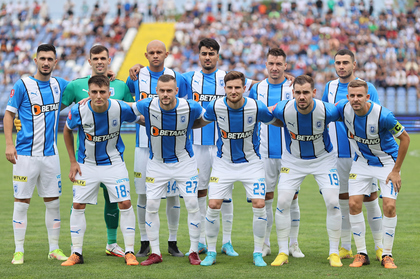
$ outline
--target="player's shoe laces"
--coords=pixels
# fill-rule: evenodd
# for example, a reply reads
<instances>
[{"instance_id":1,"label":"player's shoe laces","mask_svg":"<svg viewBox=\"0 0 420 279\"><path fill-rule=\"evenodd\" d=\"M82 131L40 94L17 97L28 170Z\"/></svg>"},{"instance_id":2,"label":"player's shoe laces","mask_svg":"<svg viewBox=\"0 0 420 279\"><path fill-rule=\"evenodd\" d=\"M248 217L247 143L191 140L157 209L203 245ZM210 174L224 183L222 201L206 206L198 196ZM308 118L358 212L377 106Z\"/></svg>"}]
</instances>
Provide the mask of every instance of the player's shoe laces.
<instances>
[{"instance_id":1,"label":"player's shoe laces","mask_svg":"<svg viewBox=\"0 0 420 279\"><path fill-rule=\"evenodd\" d=\"M172 256L179 257L184 257L184 254L180 251L179 250L177 246L177 241L168 241L168 253L172 255Z\"/></svg>"},{"instance_id":2,"label":"player's shoe laces","mask_svg":"<svg viewBox=\"0 0 420 279\"><path fill-rule=\"evenodd\" d=\"M209 252L211 251L207 252L207 254L206 258L202 261L201 261L200 265L205 266L210 266L216 263L216 252Z\"/></svg>"},{"instance_id":3,"label":"player's shoe laces","mask_svg":"<svg viewBox=\"0 0 420 279\"><path fill-rule=\"evenodd\" d=\"M115 244L107 244L106 249L106 255L109 256L124 257L125 253L124 251L118 244L114 243Z\"/></svg>"},{"instance_id":4,"label":"player's shoe laces","mask_svg":"<svg viewBox=\"0 0 420 279\"><path fill-rule=\"evenodd\" d=\"M230 241L224 244L223 245L221 249L221 252L229 256L239 256L239 254L235 251L234 250L232 245Z\"/></svg>"},{"instance_id":5,"label":"player's shoe laces","mask_svg":"<svg viewBox=\"0 0 420 279\"><path fill-rule=\"evenodd\" d=\"M267 266L267 265L263 259L262 254L263 253L259 253L255 252L257 253L253 253L253 262L255 266L262 267Z\"/></svg>"},{"instance_id":6,"label":"player's shoe laces","mask_svg":"<svg viewBox=\"0 0 420 279\"><path fill-rule=\"evenodd\" d=\"M289 254L295 258L301 258L305 257L305 256L300 249L297 242L293 243L289 248Z\"/></svg>"},{"instance_id":7,"label":"player's shoe laces","mask_svg":"<svg viewBox=\"0 0 420 279\"><path fill-rule=\"evenodd\" d=\"M378 248L376 251L376 259L379 261L383 260L382 259L383 248Z\"/></svg>"},{"instance_id":8,"label":"player's shoe laces","mask_svg":"<svg viewBox=\"0 0 420 279\"><path fill-rule=\"evenodd\" d=\"M124 257L125 259L125 263L128 265L138 265L139 263L136 259L136 257L133 252L127 252Z\"/></svg>"},{"instance_id":9,"label":"player's shoe laces","mask_svg":"<svg viewBox=\"0 0 420 279\"><path fill-rule=\"evenodd\" d=\"M388 269L396 269L397 267L394 262L394 259L390 256L387 255L382 258L381 265Z\"/></svg>"},{"instance_id":10,"label":"player's shoe laces","mask_svg":"<svg viewBox=\"0 0 420 279\"><path fill-rule=\"evenodd\" d=\"M80 254L76 252L72 254L66 261L61 264L63 266L72 266L76 264L82 264L84 263L83 256Z\"/></svg>"},{"instance_id":11,"label":"player's shoe laces","mask_svg":"<svg viewBox=\"0 0 420 279\"><path fill-rule=\"evenodd\" d=\"M141 263L142 266L146 266L159 263L162 262L162 258L161 256L154 253L152 253L148 258L148 259L142 262Z\"/></svg>"},{"instance_id":12,"label":"player's shoe laces","mask_svg":"<svg viewBox=\"0 0 420 279\"><path fill-rule=\"evenodd\" d=\"M288 262L288 255L286 255L286 254L282 252L283 253L279 253L276 258L271 264L271 266L280 266L284 264L287 264Z\"/></svg>"},{"instance_id":13,"label":"player's shoe laces","mask_svg":"<svg viewBox=\"0 0 420 279\"><path fill-rule=\"evenodd\" d=\"M136 257L147 257L148 253L149 255L150 249L150 242L148 241L141 241L141 247L137 254L136 253Z\"/></svg>"},{"instance_id":14,"label":"player's shoe laces","mask_svg":"<svg viewBox=\"0 0 420 279\"><path fill-rule=\"evenodd\" d=\"M352 264L348 265L351 267L360 267L364 265L369 265L370 263L370 261L368 255L363 253L359 253L354 256L354 260Z\"/></svg>"},{"instance_id":15,"label":"player's shoe laces","mask_svg":"<svg viewBox=\"0 0 420 279\"><path fill-rule=\"evenodd\" d=\"M13 258L11 262L13 264L23 264L24 262L24 253L22 252L15 252Z\"/></svg>"},{"instance_id":16,"label":"player's shoe laces","mask_svg":"<svg viewBox=\"0 0 420 279\"><path fill-rule=\"evenodd\" d=\"M351 249L349 250L345 249L344 247L340 247L339 252L340 259L346 259L353 258L353 254Z\"/></svg>"},{"instance_id":17,"label":"player's shoe laces","mask_svg":"<svg viewBox=\"0 0 420 279\"><path fill-rule=\"evenodd\" d=\"M191 265L200 265L201 261L201 259L199 257L197 252L191 252L193 253L189 253L188 257L189 259L189 263L190 261Z\"/></svg>"},{"instance_id":18,"label":"player's shoe laces","mask_svg":"<svg viewBox=\"0 0 420 279\"><path fill-rule=\"evenodd\" d=\"M48 259L56 259L62 261L64 261L68 259L67 255L66 257L65 255L61 249L56 249L48 253Z\"/></svg>"},{"instance_id":19,"label":"player's shoe laces","mask_svg":"<svg viewBox=\"0 0 420 279\"><path fill-rule=\"evenodd\" d=\"M262 253L262 257L264 257L268 255L271 255L271 250L270 246L268 246L265 242L263 245Z\"/></svg>"},{"instance_id":20,"label":"player's shoe laces","mask_svg":"<svg viewBox=\"0 0 420 279\"><path fill-rule=\"evenodd\" d=\"M328 258L330 265L330 266L335 267L341 267L342 265L342 263L339 256L335 253L332 253Z\"/></svg>"}]
</instances>

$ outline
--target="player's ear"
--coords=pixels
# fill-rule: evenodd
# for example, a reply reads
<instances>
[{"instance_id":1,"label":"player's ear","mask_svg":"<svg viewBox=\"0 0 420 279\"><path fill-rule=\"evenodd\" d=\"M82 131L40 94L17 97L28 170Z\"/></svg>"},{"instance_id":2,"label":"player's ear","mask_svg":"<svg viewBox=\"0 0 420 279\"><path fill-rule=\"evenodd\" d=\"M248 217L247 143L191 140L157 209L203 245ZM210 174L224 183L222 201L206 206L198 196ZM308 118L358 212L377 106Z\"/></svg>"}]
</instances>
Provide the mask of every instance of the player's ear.
<instances>
[{"instance_id":1,"label":"player's ear","mask_svg":"<svg viewBox=\"0 0 420 279\"><path fill-rule=\"evenodd\" d=\"M366 96L368 101L370 98L370 94L366 94L368 95Z\"/></svg>"}]
</instances>

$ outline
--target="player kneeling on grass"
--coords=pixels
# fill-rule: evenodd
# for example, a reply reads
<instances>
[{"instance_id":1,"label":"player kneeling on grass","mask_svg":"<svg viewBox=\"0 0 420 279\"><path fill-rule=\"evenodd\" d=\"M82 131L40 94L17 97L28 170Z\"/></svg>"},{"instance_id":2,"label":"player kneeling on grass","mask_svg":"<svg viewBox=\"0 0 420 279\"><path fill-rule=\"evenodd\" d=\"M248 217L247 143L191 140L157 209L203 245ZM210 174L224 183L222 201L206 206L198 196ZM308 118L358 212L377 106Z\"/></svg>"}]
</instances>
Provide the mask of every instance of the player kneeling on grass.
<instances>
[{"instance_id":1,"label":"player kneeling on grass","mask_svg":"<svg viewBox=\"0 0 420 279\"><path fill-rule=\"evenodd\" d=\"M123 234L125 245L125 262L129 265L138 265L134 252L135 224L135 216L131 205L128 173L123 159L124 145L120 136L120 130L122 121L133 122L138 119L132 110L130 106L121 101L110 100L109 80L104 75L90 77L88 84L90 101L83 105L76 104L69 113L63 133L71 164L69 177L73 184L73 207L70 218L70 228L72 244L72 254L67 261L63 262L62 266L69 266L83 263L82 249L84 234L86 230L85 208L87 204L96 204L100 183L104 184L108 190L111 203L117 202L121 213L121 222L120 226ZM79 128L79 142L77 160L75 156L72 129Z\"/></svg>"}]
</instances>

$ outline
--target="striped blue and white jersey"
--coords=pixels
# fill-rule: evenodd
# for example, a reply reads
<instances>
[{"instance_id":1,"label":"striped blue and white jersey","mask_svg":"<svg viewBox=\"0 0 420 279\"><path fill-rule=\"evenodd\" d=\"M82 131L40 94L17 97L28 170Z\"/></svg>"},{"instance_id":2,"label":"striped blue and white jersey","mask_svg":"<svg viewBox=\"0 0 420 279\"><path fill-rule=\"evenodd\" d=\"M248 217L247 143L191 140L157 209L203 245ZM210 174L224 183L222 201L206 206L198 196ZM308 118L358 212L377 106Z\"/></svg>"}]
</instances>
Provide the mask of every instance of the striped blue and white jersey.
<instances>
[{"instance_id":1,"label":"striped blue and white jersey","mask_svg":"<svg viewBox=\"0 0 420 279\"><path fill-rule=\"evenodd\" d=\"M210 101L225 97L224 78L227 72L219 69L210 74L206 74L201 71L193 71L182 74L186 80L188 88L188 99L191 99L197 102L204 108L206 108ZM202 145L215 145L217 138L217 128L215 123L211 123L201 128L193 130L193 144ZM246 79L245 84L246 85L245 94L249 93L249 91L252 85L252 80Z\"/></svg>"},{"instance_id":2,"label":"striped blue and white jersey","mask_svg":"<svg viewBox=\"0 0 420 279\"><path fill-rule=\"evenodd\" d=\"M134 113L131 107L122 101L118 100L109 99L109 105L107 111L100 113L94 112L91 107L91 100L84 105L74 105L68 115L66 123L67 127L72 130L78 128L79 145L76 157L78 163L98 165L111 165L116 163L123 162L123 154L125 147L120 135L120 130L122 122L135 122L138 118Z\"/></svg>"},{"instance_id":3,"label":"striped blue and white jersey","mask_svg":"<svg viewBox=\"0 0 420 279\"><path fill-rule=\"evenodd\" d=\"M174 109L170 110L160 109L159 98L147 98L132 105L135 113L138 115L142 114L145 118L146 135L148 135L149 143L150 159L157 160L166 163L173 163L182 161L194 155L192 147L191 134L191 130L195 120L201 118L204 110L198 103L191 100L186 100L181 98L177 98L177 103Z\"/></svg>"},{"instance_id":4,"label":"striped blue and white jersey","mask_svg":"<svg viewBox=\"0 0 420 279\"><path fill-rule=\"evenodd\" d=\"M49 81L42 81L38 80L33 77L25 77L16 82L11 92L6 109L13 113L18 113L22 126L22 130L17 134L16 143L16 150L18 155L35 156L50 156L58 154L57 145L57 135L62 93L69 82L63 79L56 77L51 77Z\"/></svg>"},{"instance_id":5,"label":"striped blue and white jersey","mask_svg":"<svg viewBox=\"0 0 420 279\"><path fill-rule=\"evenodd\" d=\"M249 97L253 99L262 101L267 107L273 106L280 101L293 99L291 83L286 78L281 84L273 84L269 83L268 79L266 79L252 87ZM285 143L284 134L284 129L277 126L260 124L260 133L261 141L260 152L263 158L270 158L281 159Z\"/></svg>"},{"instance_id":6,"label":"striped blue and white jersey","mask_svg":"<svg viewBox=\"0 0 420 279\"><path fill-rule=\"evenodd\" d=\"M350 142L347 138L346 129L343 122L334 122L329 125L329 132L332 144L337 152L338 158L352 158L354 155L354 151L351 150ZM325 88L323 95L322 100L329 103L334 104L343 99L347 100L348 88L348 83L342 83L337 79L328 82ZM379 104L380 102L377 91L373 84L367 81L368 87L368 94L370 94L370 100Z\"/></svg>"},{"instance_id":7,"label":"striped blue and white jersey","mask_svg":"<svg viewBox=\"0 0 420 279\"><path fill-rule=\"evenodd\" d=\"M348 100L341 100L336 106L346 128L346 134L355 150L356 154L354 158L355 161L361 160L369 165L376 166L393 165L397 158L399 146L393 137L399 137L405 128L397 120L391 111L382 106L370 101L371 105L367 114L363 116L359 116L355 114Z\"/></svg>"},{"instance_id":8,"label":"striped blue and white jersey","mask_svg":"<svg viewBox=\"0 0 420 279\"><path fill-rule=\"evenodd\" d=\"M126 83L130 90L130 92L135 94L135 100L137 101L142 100L146 98L156 98L158 97L156 92L157 82L160 76L164 75L170 75L175 77L177 82L177 86L179 89L177 96L181 98L187 98L187 84L182 74L171 69L166 68L162 71L156 72L151 71L149 67L145 67L140 70L137 81L133 81L130 77L128 77ZM148 147L148 138L146 132L145 127L138 124L136 126L136 147Z\"/></svg>"},{"instance_id":9,"label":"striped blue and white jersey","mask_svg":"<svg viewBox=\"0 0 420 279\"><path fill-rule=\"evenodd\" d=\"M217 156L233 163L243 163L258 160L261 158L259 151L260 141L258 130L259 129L258 122L262 122L270 125L274 120L273 116L265 105L260 101L245 97L244 105L238 109L231 109L228 105L225 98L211 101L207 107L204 116L204 120L209 121L216 121L218 130L217 150Z\"/></svg>"},{"instance_id":10,"label":"striped blue and white jersey","mask_svg":"<svg viewBox=\"0 0 420 279\"><path fill-rule=\"evenodd\" d=\"M337 110L333 104L326 103L320 100L314 99L314 106L312 111L307 114L302 114L297 110L296 101L295 99L288 101L280 101L273 112L274 116L283 122L285 131L286 150L292 155L297 158L308 160L318 158L333 151L333 147L328 132L327 125L333 121L337 121L340 117Z\"/></svg>"}]
</instances>

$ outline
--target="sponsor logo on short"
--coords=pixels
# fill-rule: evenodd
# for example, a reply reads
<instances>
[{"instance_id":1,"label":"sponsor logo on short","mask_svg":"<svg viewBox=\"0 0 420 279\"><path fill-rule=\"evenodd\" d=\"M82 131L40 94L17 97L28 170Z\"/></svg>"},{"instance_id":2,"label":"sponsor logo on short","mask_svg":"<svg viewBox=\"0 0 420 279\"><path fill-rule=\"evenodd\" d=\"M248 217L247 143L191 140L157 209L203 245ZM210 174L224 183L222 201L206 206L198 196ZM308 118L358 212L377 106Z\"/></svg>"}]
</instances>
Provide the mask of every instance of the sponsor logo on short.
<instances>
[{"instance_id":1,"label":"sponsor logo on short","mask_svg":"<svg viewBox=\"0 0 420 279\"><path fill-rule=\"evenodd\" d=\"M354 180L357 178L357 174L351 173L349 175L349 179Z\"/></svg>"},{"instance_id":2,"label":"sponsor logo on short","mask_svg":"<svg viewBox=\"0 0 420 279\"><path fill-rule=\"evenodd\" d=\"M217 177L210 177L210 182L217 183L219 182L219 178Z\"/></svg>"},{"instance_id":3,"label":"sponsor logo on short","mask_svg":"<svg viewBox=\"0 0 420 279\"><path fill-rule=\"evenodd\" d=\"M73 182L73 185L78 186L86 186L86 181L84 180L77 180Z\"/></svg>"},{"instance_id":4,"label":"sponsor logo on short","mask_svg":"<svg viewBox=\"0 0 420 279\"><path fill-rule=\"evenodd\" d=\"M150 177L146 177L146 183L154 183L155 182L155 178Z\"/></svg>"},{"instance_id":5,"label":"sponsor logo on short","mask_svg":"<svg viewBox=\"0 0 420 279\"><path fill-rule=\"evenodd\" d=\"M285 167L282 167L281 169L281 173L289 173L290 171L290 169Z\"/></svg>"},{"instance_id":6,"label":"sponsor logo on short","mask_svg":"<svg viewBox=\"0 0 420 279\"><path fill-rule=\"evenodd\" d=\"M134 172L134 177L137 178L142 178L142 173L140 172Z\"/></svg>"},{"instance_id":7,"label":"sponsor logo on short","mask_svg":"<svg viewBox=\"0 0 420 279\"><path fill-rule=\"evenodd\" d=\"M13 181L22 182L27 182L27 176L20 176L14 175L13 177Z\"/></svg>"}]
</instances>

